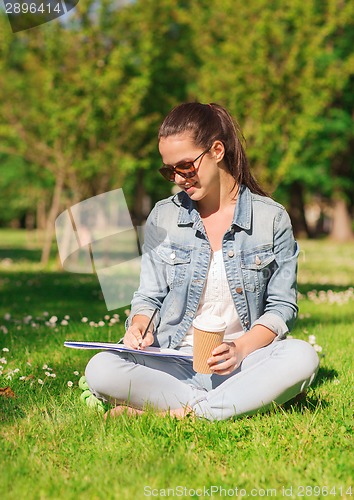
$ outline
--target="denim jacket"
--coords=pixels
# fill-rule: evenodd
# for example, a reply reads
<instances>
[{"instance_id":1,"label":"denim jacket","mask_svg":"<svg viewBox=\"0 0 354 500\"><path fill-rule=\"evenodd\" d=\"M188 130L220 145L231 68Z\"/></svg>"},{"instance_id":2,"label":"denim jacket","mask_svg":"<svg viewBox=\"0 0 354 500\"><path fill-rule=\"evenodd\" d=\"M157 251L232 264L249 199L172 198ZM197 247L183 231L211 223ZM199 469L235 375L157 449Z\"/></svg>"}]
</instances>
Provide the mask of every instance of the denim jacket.
<instances>
[{"instance_id":1,"label":"denim jacket","mask_svg":"<svg viewBox=\"0 0 354 500\"><path fill-rule=\"evenodd\" d=\"M241 186L235 208L233 219L230 227L223 236L222 245L223 260L232 297L244 331L248 330L258 323L270 329L280 338L284 337L294 323L298 310L296 302L296 282L298 247L293 235L290 219L284 207L269 198L253 194L246 186ZM185 192L181 192L157 203L146 221L139 288L134 294L131 306L131 312L126 324L128 328L134 315L143 314L151 317L153 310L159 308L154 321L154 346L176 348L190 327L196 313L206 281L211 255L211 247L196 205Z\"/></svg>"}]
</instances>

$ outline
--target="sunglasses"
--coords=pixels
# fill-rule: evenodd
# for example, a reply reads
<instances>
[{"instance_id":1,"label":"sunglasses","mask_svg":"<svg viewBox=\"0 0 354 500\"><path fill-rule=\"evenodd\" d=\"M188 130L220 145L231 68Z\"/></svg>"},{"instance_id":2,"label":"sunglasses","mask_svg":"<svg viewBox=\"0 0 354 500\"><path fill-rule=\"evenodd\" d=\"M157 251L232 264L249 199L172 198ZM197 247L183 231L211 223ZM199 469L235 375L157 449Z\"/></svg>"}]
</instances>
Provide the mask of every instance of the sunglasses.
<instances>
[{"instance_id":1,"label":"sunglasses","mask_svg":"<svg viewBox=\"0 0 354 500\"><path fill-rule=\"evenodd\" d=\"M167 180L171 182L175 182L175 175L177 174L185 179L189 179L196 175L199 168L201 161L198 166L199 167L195 167L194 163L199 159L203 157L211 148L210 146L208 149L204 151L196 158L192 161L182 161L178 163L174 166L164 164L159 170L162 176Z\"/></svg>"}]
</instances>

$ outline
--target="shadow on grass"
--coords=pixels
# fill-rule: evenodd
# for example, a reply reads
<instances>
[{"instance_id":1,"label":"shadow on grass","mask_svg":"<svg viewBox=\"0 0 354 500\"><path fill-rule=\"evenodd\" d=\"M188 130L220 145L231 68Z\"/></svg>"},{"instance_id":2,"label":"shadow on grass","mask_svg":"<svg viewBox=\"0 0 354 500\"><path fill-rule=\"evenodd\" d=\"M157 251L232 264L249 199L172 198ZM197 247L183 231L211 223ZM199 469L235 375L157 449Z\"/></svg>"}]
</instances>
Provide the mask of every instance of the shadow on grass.
<instances>
[{"instance_id":1,"label":"shadow on grass","mask_svg":"<svg viewBox=\"0 0 354 500\"><path fill-rule=\"evenodd\" d=\"M333 284L307 283L305 284L298 284L298 290L301 294L305 295L309 292L314 290L318 292L320 291L324 291L326 292L330 290L337 293L338 292L342 292L348 290L349 286L337 285Z\"/></svg>"},{"instance_id":2,"label":"shadow on grass","mask_svg":"<svg viewBox=\"0 0 354 500\"><path fill-rule=\"evenodd\" d=\"M319 407L324 408L331 406L329 402L321 397L316 397L308 394L305 392L301 393L294 398L287 402L282 405L282 408L286 411L292 410L293 411L301 412L305 410L312 412L316 411ZM322 385L328 381L334 379L338 377L338 372L333 369L324 367L320 367L316 377L311 387L313 389Z\"/></svg>"},{"instance_id":3,"label":"shadow on grass","mask_svg":"<svg viewBox=\"0 0 354 500\"><path fill-rule=\"evenodd\" d=\"M297 413L302 413L305 411L313 413L317 411L319 408L324 409L331 405L330 401L325 400L321 397L317 397L309 396L305 394L301 394L296 397L282 405L283 410L287 412L291 412L295 411Z\"/></svg>"},{"instance_id":4,"label":"shadow on grass","mask_svg":"<svg viewBox=\"0 0 354 500\"><path fill-rule=\"evenodd\" d=\"M41 249L31 249L15 248L11 248L0 248L0 261L4 259L11 259L12 261L17 263L26 261L30 263L39 263L41 258Z\"/></svg>"},{"instance_id":5,"label":"shadow on grass","mask_svg":"<svg viewBox=\"0 0 354 500\"><path fill-rule=\"evenodd\" d=\"M16 399L4 397L2 396L0 400L0 424L11 423L18 419L26 418L26 414L19 404Z\"/></svg>"},{"instance_id":6,"label":"shadow on grass","mask_svg":"<svg viewBox=\"0 0 354 500\"><path fill-rule=\"evenodd\" d=\"M322 385L327 382L327 381L336 379L339 375L337 371L335 369L323 367L320 367L318 371L317 375L312 385L313 388Z\"/></svg>"},{"instance_id":7,"label":"shadow on grass","mask_svg":"<svg viewBox=\"0 0 354 500\"><path fill-rule=\"evenodd\" d=\"M1 271L0 276L0 287L2 298L1 309L5 312L9 312L13 315L24 315L29 314L33 316L43 314L43 310L58 316L62 314L68 314L78 317L78 313L84 315L93 314L98 315L107 314L107 309L101 291L100 285L96 275L88 274L74 274L63 272L9 272Z\"/></svg>"}]
</instances>

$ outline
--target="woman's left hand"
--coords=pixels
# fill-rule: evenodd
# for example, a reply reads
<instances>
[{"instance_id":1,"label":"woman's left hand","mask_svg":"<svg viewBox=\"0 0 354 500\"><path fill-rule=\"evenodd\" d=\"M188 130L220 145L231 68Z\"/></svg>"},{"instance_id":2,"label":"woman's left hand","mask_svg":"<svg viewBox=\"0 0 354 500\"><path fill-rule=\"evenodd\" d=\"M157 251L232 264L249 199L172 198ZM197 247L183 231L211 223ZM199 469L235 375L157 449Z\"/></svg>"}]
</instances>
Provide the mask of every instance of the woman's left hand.
<instances>
[{"instance_id":1,"label":"woman's left hand","mask_svg":"<svg viewBox=\"0 0 354 500\"><path fill-rule=\"evenodd\" d=\"M243 359L242 354L238 350L236 345L232 342L224 342L212 351L212 355L207 362L210 368L215 374L222 375L227 375L233 372L239 366Z\"/></svg>"}]
</instances>

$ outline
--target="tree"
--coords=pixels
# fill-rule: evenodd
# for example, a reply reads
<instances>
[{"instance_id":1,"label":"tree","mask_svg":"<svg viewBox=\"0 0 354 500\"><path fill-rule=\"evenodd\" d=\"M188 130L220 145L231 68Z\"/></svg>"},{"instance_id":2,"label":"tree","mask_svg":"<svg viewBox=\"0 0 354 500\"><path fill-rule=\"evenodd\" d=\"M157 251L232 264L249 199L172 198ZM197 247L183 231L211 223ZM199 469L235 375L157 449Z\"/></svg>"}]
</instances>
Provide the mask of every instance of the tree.
<instances>
[{"instance_id":1,"label":"tree","mask_svg":"<svg viewBox=\"0 0 354 500\"><path fill-rule=\"evenodd\" d=\"M140 125L140 105L148 85L150 61L149 50L141 55L137 62L133 46L126 43L124 32L119 25L110 26L112 3L104 1L99 7L93 1L80 3L68 27L53 22L38 29L19 33L16 38L4 37L1 58L2 74L0 82L3 95L1 110L3 121L0 130L1 145L0 150L7 154L19 155L28 162L37 166L37 170L46 169L54 176L55 183L47 218L47 235L41 262L47 262L54 229L54 222L64 202L72 204L81 199L109 189L116 183L122 183L124 178L134 168L133 157L136 130Z\"/></svg>"},{"instance_id":2,"label":"tree","mask_svg":"<svg viewBox=\"0 0 354 500\"><path fill-rule=\"evenodd\" d=\"M248 153L256 175L272 191L276 190L287 201L297 201L298 223L302 218L304 198L315 191L333 200L337 191L345 201L353 189L353 165L349 159L353 138L353 73L354 69L353 34L354 4L340 0L328 0L324 2L295 0L291 2L255 0L244 2L237 0L217 0L195 4L192 19L198 19L198 23L190 23L194 28L194 49L201 57L195 94L204 101L216 100L226 105L241 122L248 144ZM303 195L297 191L300 184L303 189Z\"/></svg>"}]
</instances>

